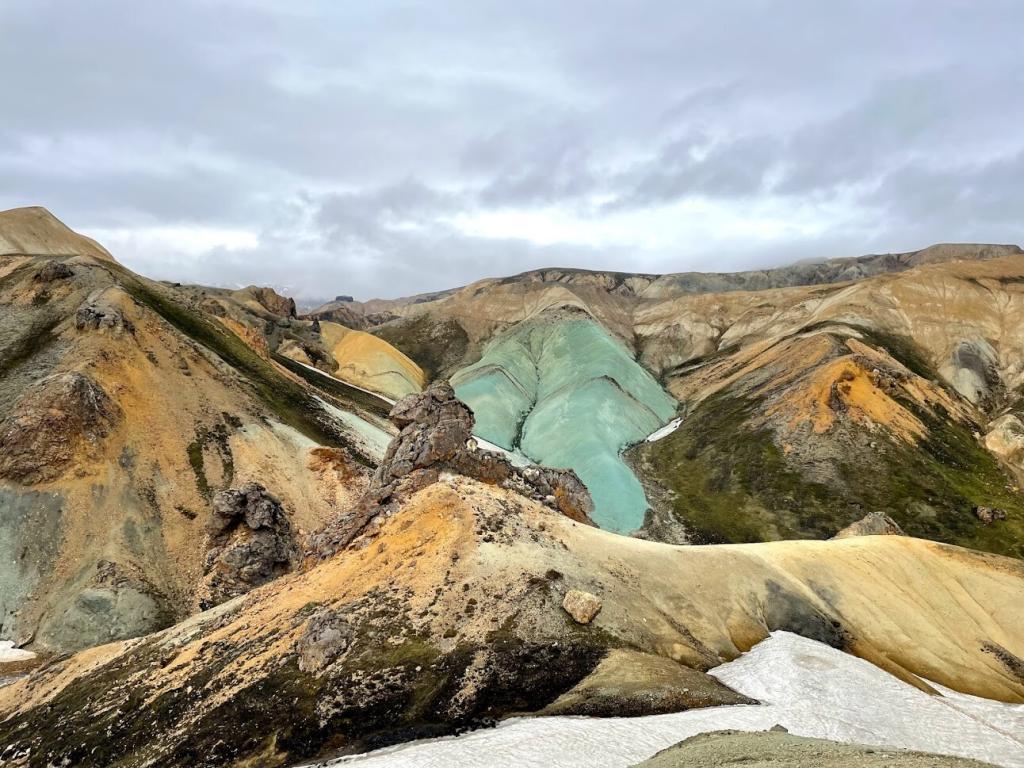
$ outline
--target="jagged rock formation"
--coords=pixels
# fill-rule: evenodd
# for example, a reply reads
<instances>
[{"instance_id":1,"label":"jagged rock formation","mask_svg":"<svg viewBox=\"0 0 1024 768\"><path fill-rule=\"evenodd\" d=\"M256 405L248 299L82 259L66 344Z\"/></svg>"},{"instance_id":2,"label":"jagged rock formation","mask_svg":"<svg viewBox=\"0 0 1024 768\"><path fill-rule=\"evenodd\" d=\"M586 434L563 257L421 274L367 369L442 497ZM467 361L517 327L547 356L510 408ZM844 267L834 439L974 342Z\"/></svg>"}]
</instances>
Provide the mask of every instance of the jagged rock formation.
<instances>
[{"instance_id":1,"label":"jagged rock formation","mask_svg":"<svg viewBox=\"0 0 1024 768\"><path fill-rule=\"evenodd\" d=\"M400 432L388 448L365 494L355 506L311 538L311 554L320 559L331 556L345 547L373 523L374 530L414 492L437 481L442 472L452 472L492 484L507 486L552 508L572 519L589 524L593 504L586 488L572 470L531 467L520 469L499 453L479 449L473 437L474 419L472 410L457 398L448 382L435 382L424 392L407 396L394 405L389 416Z\"/></svg>"},{"instance_id":2,"label":"jagged rock formation","mask_svg":"<svg viewBox=\"0 0 1024 768\"><path fill-rule=\"evenodd\" d=\"M289 519L279 502L257 483L251 482L218 493L213 500L213 513L207 523L208 547L204 562L204 576L198 602L199 609L204 610L245 593L291 570L297 563L298 547Z\"/></svg>"}]
</instances>

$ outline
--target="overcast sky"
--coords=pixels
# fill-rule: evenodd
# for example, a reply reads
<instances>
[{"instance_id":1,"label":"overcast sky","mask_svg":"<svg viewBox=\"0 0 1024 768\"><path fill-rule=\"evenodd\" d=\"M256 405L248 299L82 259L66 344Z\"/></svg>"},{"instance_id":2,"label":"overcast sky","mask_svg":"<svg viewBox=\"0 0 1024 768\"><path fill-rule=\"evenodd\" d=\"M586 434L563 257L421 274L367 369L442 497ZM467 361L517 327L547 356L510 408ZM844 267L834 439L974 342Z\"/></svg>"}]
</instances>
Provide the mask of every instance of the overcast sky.
<instances>
[{"instance_id":1,"label":"overcast sky","mask_svg":"<svg viewBox=\"0 0 1024 768\"><path fill-rule=\"evenodd\" d=\"M37 203L106 245L121 262L149 276L220 285L271 284L300 297L407 295L542 266L573 266L654 272L750 268L811 258L914 249L938 241L1024 242L1024 4L1016 0L943 0L571 2L252 0L150 2L0 0L0 209Z\"/></svg>"}]
</instances>

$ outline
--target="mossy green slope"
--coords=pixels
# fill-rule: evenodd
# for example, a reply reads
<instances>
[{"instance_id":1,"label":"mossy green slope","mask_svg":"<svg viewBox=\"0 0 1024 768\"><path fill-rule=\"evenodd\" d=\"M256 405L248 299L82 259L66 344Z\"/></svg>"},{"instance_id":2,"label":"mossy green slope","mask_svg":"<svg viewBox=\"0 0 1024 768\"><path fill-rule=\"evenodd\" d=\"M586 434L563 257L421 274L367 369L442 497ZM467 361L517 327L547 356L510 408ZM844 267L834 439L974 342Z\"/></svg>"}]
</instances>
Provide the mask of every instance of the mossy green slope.
<instances>
[{"instance_id":1,"label":"mossy green slope","mask_svg":"<svg viewBox=\"0 0 1024 768\"><path fill-rule=\"evenodd\" d=\"M680 429L660 441L639 446L630 457L644 475L669 494L659 494L674 516L687 527L695 541L709 543L829 537L870 511L881 511L893 517L907 534L1010 556L1024 557L1024 500L995 458L978 443L967 426L904 402L928 427L928 436L916 445L876 435L850 433L830 437L849 446L836 461L836 480L815 481L805 467L786 457L768 428L752 428L748 422L763 406L756 400L723 393L703 401L686 419ZM1007 519L987 526L972 512L979 505L1004 509Z\"/></svg>"},{"instance_id":2,"label":"mossy green slope","mask_svg":"<svg viewBox=\"0 0 1024 768\"><path fill-rule=\"evenodd\" d=\"M676 403L634 359L625 348L589 317L559 314L526 321L493 339L478 362L458 372L452 379L457 395L475 411L477 435L508 449L518 449L540 464L574 468L591 492L595 504L594 521L603 528L618 531L633 530L642 524L647 505L643 488L619 454L625 447L642 439L674 416Z\"/></svg>"}]
</instances>

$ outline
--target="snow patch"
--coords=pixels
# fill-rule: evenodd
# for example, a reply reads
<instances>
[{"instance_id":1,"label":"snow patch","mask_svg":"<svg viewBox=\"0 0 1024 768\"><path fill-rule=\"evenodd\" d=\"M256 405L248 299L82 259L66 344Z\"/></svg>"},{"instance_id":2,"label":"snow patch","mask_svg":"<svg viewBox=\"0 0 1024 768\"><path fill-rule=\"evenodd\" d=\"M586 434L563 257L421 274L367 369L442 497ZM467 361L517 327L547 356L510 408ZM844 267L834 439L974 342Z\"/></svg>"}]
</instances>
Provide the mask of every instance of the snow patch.
<instances>
[{"instance_id":1,"label":"snow patch","mask_svg":"<svg viewBox=\"0 0 1024 768\"><path fill-rule=\"evenodd\" d=\"M327 379L342 383L347 386L373 396L393 406L397 401L379 393L354 384L348 381L331 375L317 368L296 360L292 360L297 364Z\"/></svg>"},{"instance_id":2,"label":"snow patch","mask_svg":"<svg viewBox=\"0 0 1024 768\"><path fill-rule=\"evenodd\" d=\"M340 409L322 398L315 396L322 408L339 422L347 435L363 448L368 454L378 460L382 459L392 438L388 432L353 413Z\"/></svg>"},{"instance_id":3,"label":"snow patch","mask_svg":"<svg viewBox=\"0 0 1024 768\"><path fill-rule=\"evenodd\" d=\"M36 654L32 652L20 649L14 647L14 642L9 640L0 641L0 663L25 661L35 658Z\"/></svg>"},{"instance_id":4,"label":"snow patch","mask_svg":"<svg viewBox=\"0 0 1024 768\"><path fill-rule=\"evenodd\" d=\"M653 432L645 439L645 442L652 443L662 439L675 431L679 428L683 421L682 417L677 417L664 426Z\"/></svg>"},{"instance_id":5,"label":"snow patch","mask_svg":"<svg viewBox=\"0 0 1024 768\"><path fill-rule=\"evenodd\" d=\"M764 702L760 705L716 707L665 715L630 718L543 717L507 719L497 727L454 737L424 740L316 765L400 768L485 768L502 765L524 768L619 768L636 764L667 747L696 734L725 729L764 731L779 723L794 734L851 743L920 750L977 759L1012 768L1024 768L1024 705L1010 705L940 689L944 696L930 696L862 660L814 641L786 632L776 632L741 658L712 670L712 674L737 691Z\"/></svg>"},{"instance_id":6,"label":"snow patch","mask_svg":"<svg viewBox=\"0 0 1024 768\"><path fill-rule=\"evenodd\" d=\"M508 459L513 466L520 468L533 465L533 462L526 456L518 451L511 451L484 439L474 434L473 439L479 448L485 450L502 454Z\"/></svg>"}]
</instances>

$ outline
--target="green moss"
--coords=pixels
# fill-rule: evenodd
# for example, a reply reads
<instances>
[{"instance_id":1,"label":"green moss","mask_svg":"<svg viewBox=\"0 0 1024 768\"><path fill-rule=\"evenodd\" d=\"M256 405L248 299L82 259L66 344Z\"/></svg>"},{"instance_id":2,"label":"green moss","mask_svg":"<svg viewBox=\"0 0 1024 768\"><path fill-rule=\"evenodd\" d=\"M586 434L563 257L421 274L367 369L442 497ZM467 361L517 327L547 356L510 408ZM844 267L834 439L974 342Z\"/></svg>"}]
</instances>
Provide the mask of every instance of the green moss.
<instances>
[{"instance_id":1,"label":"green moss","mask_svg":"<svg viewBox=\"0 0 1024 768\"><path fill-rule=\"evenodd\" d=\"M234 477L234 464L229 442L230 435L227 427L221 423L208 428L204 426L198 427L195 433L195 439L186 447L190 465L196 478L197 488L201 496L207 500L211 500L213 490L209 483L205 470L205 452L208 448L212 448L220 458L223 472L223 487L230 487ZM235 421L224 414L228 423L233 425Z\"/></svg>"},{"instance_id":2,"label":"green moss","mask_svg":"<svg viewBox=\"0 0 1024 768\"><path fill-rule=\"evenodd\" d=\"M195 440L187 446L187 453L190 465L196 478L197 489L203 498L209 500L211 497L211 490L205 474L204 466L203 445L199 440Z\"/></svg>"},{"instance_id":3,"label":"green moss","mask_svg":"<svg viewBox=\"0 0 1024 768\"><path fill-rule=\"evenodd\" d=\"M721 394L702 403L675 433L657 442L640 446L634 455L658 487L670 493L652 493L692 532L696 542L740 542L800 538L826 538L870 511L881 511L893 517L908 534L1012 556L1024 556L1024 498L1009 487L1010 480L994 458L977 443L969 428L944 415L934 415L905 402L928 427L930 435L919 446L875 435L876 448L870 448L865 435L831 433L811 439L828 440L835 482L812 482L798 465L785 457L768 430L753 430L748 423L761 407L757 401ZM1007 520L985 527L972 512L979 505L1004 508Z\"/></svg>"}]
</instances>

